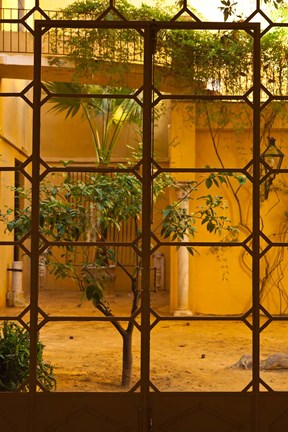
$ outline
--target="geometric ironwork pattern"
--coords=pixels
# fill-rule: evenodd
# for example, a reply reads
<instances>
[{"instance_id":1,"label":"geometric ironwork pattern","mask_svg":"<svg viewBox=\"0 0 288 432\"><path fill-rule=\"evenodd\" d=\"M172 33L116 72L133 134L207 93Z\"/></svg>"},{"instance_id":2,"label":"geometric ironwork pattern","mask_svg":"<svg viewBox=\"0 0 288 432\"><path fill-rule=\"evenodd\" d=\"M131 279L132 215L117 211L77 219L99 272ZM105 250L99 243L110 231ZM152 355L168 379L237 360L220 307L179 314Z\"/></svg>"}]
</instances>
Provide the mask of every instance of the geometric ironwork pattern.
<instances>
[{"instance_id":1,"label":"geometric ironwork pattern","mask_svg":"<svg viewBox=\"0 0 288 432\"><path fill-rule=\"evenodd\" d=\"M243 428L240 424L225 417L221 414L209 408L202 404L197 404L192 408L176 416L159 426L159 430L166 432L234 432L239 431Z\"/></svg>"},{"instance_id":2,"label":"geometric ironwork pattern","mask_svg":"<svg viewBox=\"0 0 288 432\"><path fill-rule=\"evenodd\" d=\"M269 430L269 431L274 432L283 432L288 430L288 410L287 410L284 412L270 425Z\"/></svg>"},{"instance_id":3,"label":"geometric ironwork pattern","mask_svg":"<svg viewBox=\"0 0 288 432\"><path fill-rule=\"evenodd\" d=\"M119 423L119 422L94 410L90 408L84 408L68 416L64 419L53 426L50 426L48 430L50 432L82 432L86 431L91 430L91 425L93 425L93 429L98 431L105 432L132 432L131 428Z\"/></svg>"},{"instance_id":4,"label":"geometric ironwork pattern","mask_svg":"<svg viewBox=\"0 0 288 432\"><path fill-rule=\"evenodd\" d=\"M260 229L259 224L259 216L257 206L259 199L259 192L255 200L253 204L255 212L253 234L240 245L255 259L253 270L255 276L253 280L253 293L254 295L252 308L239 319L252 331L254 337L253 342L253 352L254 360L253 367L256 372L251 386L255 396L256 406L258 401L259 383L273 395L272 390L262 379L259 379L259 365L256 361L259 357L260 350L259 341L261 332L273 321L273 317L262 305L258 297L259 279L257 272L259 269L259 264L261 257L264 261L266 253L275 245ZM179 414L173 417L173 408L170 413L171 418L163 422L158 426L155 427L155 431L158 430L164 432L236 432L244 429L244 426L219 412L201 403L195 405ZM48 432L82 432L93 430L101 432L136 432L136 428L132 431L132 428L100 412L100 407L97 405L98 411L88 407L81 408L76 411L71 406L69 415L63 414L63 418L50 426L45 430ZM149 335L153 327L161 321L168 317L162 317L155 311L149 308L149 299L148 292L150 286L148 272L146 272L146 285L148 289L143 291L141 310L132 317L131 321L135 319L138 313L140 323L133 321L143 336L144 343L141 347L142 363L142 369L139 383L134 386L133 390L140 388L140 392L137 394L143 403L145 410L143 408L143 418L147 416L146 426L144 426L145 422L142 423L141 431L146 432L151 429L148 424L149 422L148 416L149 408L149 390L147 390L149 386L149 359L146 354L149 350ZM33 241L33 233L27 232L24 238L21 239L18 246L30 257L32 265L32 270L31 275L33 280L31 284L32 290L31 301L31 305L24 309L22 313L16 317L3 317L10 320L15 319L27 329L29 329L32 342L37 340L37 331L44 326L47 322L51 320L48 315L40 309L38 305L35 293L37 290L37 274L33 279L33 268L37 270L39 256L45 251L50 242L38 233L40 240L40 251L35 245L31 248L25 244L30 242L30 234ZM157 27L157 22L149 22L138 28L144 33L146 32L147 37L146 46L150 44L147 54L147 58L148 70L146 83L139 88L134 94L133 98L141 107L146 106L146 115L149 110L151 119L151 113L154 107L165 98L169 98L165 92L157 89L154 85L151 80L149 68L153 54L152 44L155 35L152 30L153 26ZM277 100L277 96L273 95L273 90L270 91L264 84L260 84L260 74L255 80L255 85L246 91L242 98L256 114L254 128L255 136L255 143L258 139L257 134L257 130L260 120L256 118L260 113L260 106L262 111L272 100ZM20 417L22 422L21 429L17 424L13 424L16 420L19 425L20 421L15 415L16 411L19 416L19 411L13 404L17 400L7 397L7 403L11 404L6 414L3 405L0 414L0 432L26 432L25 423L27 414L24 410L28 412L30 416L37 416L37 412L21 408L22 415ZM31 27L30 22L33 22L39 15L48 22L51 21L49 15L39 7L39 0L35 0L35 2L30 1L30 4L35 3L35 5L28 14L24 14L20 20L20 14L17 20L10 19L12 26L18 25L21 30L24 30L23 35L27 36L27 40L32 40L35 33L37 41L37 28L34 33L34 26ZM248 18L242 20L237 23L233 22L231 29L237 29L237 24L241 30L241 25L246 21L247 28L243 30L250 33L255 42L260 42L259 35L260 37L259 29L252 25L248 30L248 23L258 19L262 20L262 36L273 26L272 22L260 8L260 0L254 1L256 9ZM40 176L38 180L40 182L53 171L46 162L43 161L39 155L35 155L35 160L33 155L20 165L19 171L30 183L35 183L31 176L32 169L35 161L39 164ZM143 256L147 258L145 264L149 263L150 255L159 248L161 244L165 246L165 243L161 242L155 234L149 232L149 220L150 215L148 213L147 218L148 221L146 225L148 234L146 240L144 235L145 248L141 249L141 254L144 249ZM182 15L186 18L187 14L199 27L198 30L205 28L205 23L199 18L189 9L187 0L184 0L179 3L179 12L173 18L171 22L171 27L177 29L178 19ZM19 97L24 105L34 108L34 104L31 98L30 92L34 86L34 91L45 91L45 87L38 82L36 81L29 84L18 94L14 93L6 94L10 97ZM103 13L100 21L104 19L106 15L109 11L113 13L113 18L116 19L116 26L114 21L115 29L119 23L119 17L121 22L129 26L129 22L117 9L118 4L117 0L106 1L107 11ZM267 429L271 432L283 432L288 429L288 410L286 410L269 426L267 423ZM249 173L247 169L251 167L249 162L244 169L239 171L246 175L249 181L256 185L257 189L258 174L253 171L253 177ZM34 375L35 369L37 353L37 346L35 342L30 353L32 360L30 374L33 367L33 358L34 360ZM154 164L159 173L166 170L160 167L154 160L148 168L149 163L145 157L146 163L146 175ZM40 48L36 46L36 59L39 63L36 68L36 76L37 78L37 67L41 69L41 53L37 51ZM37 113L37 102L40 108L43 101L41 94L33 98L36 100L35 109L36 115ZM155 99L151 101L142 101L145 97L148 88L148 93L154 93ZM141 177L136 168L132 172L144 184L146 179L144 173ZM36 385L30 387L30 395L35 398ZM38 124L37 115L36 116L34 131L39 132L40 124ZM45 413L48 418L50 406L48 402L45 406ZM14 167L1 167L1 171L13 171ZM260 64L260 58L258 58L259 64L255 63L255 73L259 72ZM258 251L257 241L253 242L255 239L260 241L262 244L261 252ZM31 315L31 326L26 323L28 320L26 316L29 312ZM149 233L153 241L153 250L150 249L149 242ZM150 313L155 319L152 323L146 319ZM151 383L150 389L154 390L156 395L157 387ZM113 412L113 397L109 401L111 404L111 412ZM39 432L33 429L32 431L33 426L29 426L29 432ZM279 99L287 100L288 96L282 95ZM257 429L254 423L253 431L257 432L263 432ZM150 137L146 134L146 144L149 143ZM191 322L200 317L190 317L189 319ZM268 414L268 410L263 410L263 417ZM241 100L241 97L236 96L235 101ZM165 398L160 400L163 405L165 404ZM47 29L53 27L53 25L47 24ZM228 30L230 24L225 23L228 27L222 26ZM37 143L36 132L33 140ZM208 96L208 100L213 100L213 96ZM250 239L253 244L253 249L250 245ZM148 181L154 177L149 175ZM32 383L36 381L32 375ZM246 391L250 388L250 384L246 387ZM111 21L111 30L113 27L113 21ZM146 64L143 64L143 70L145 70ZM259 187L263 182L263 177L260 182ZM135 244L135 250L140 253ZM38 26L38 37L39 35L40 26ZM3 28L5 28L5 23L2 19L3 23ZM162 25L158 24L158 31ZM253 169L257 164L257 160L253 166ZM255 51L260 49L259 44ZM261 314L261 323L258 315ZM221 29L216 26L214 30ZM61 404L59 404L59 412L61 409ZM52 393L51 400L55 397ZM267 0L261 3L269 3ZM282 2L274 1L274 4ZM174 95L175 101L178 95ZM39 81L41 81L39 70ZM242 419L240 413L238 418ZM257 166L261 165L261 160ZM218 97L216 94L215 102ZM224 4L230 2L221 2ZM127 410L127 419L128 417L128 408ZM14 411L14 417L11 415ZM174 99L172 94L171 100ZM194 95L191 100L195 99ZM203 96L205 101L206 95ZM97 404L94 399L93 403ZM262 96L260 100L260 92ZM284 244L287 248L287 243ZM95 368L98 366L95 363ZM161 393L160 397L164 396ZM50 419L51 423L54 420ZM149 121L146 122L148 126ZM255 418L257 413L256 410ZM147 83L147 88L145 86ZM31 52L34 50L25 53Z\"/></svg>"},{"instance_id":5,"label":"geometric ironwork pattern","mask_svg":"<svg viewBox=\"0 0 288 432\"><path fill-rule=\"evenodd\" d=\"M10 417L9 417L3 413L0 412L0 428L1 432L18 432L20 431L20 427L17 427Z\"/></svg>"}]
</instances>

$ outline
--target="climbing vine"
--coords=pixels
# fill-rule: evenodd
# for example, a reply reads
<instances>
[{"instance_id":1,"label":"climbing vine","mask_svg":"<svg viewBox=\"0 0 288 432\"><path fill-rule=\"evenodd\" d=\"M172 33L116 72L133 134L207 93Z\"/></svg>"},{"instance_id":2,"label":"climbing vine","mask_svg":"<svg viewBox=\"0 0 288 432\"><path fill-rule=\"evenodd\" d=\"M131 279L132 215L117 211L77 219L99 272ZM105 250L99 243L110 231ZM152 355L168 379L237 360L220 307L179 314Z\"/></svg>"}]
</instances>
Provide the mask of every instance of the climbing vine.
<instances>
[{"instance_id":1,"label":"climbing vine","mask_svg":"<svg viewBox=\"0 0 288 432\"><path fill-rule=\"evenodd\" d=\"M210 136L210 143L206 151L215 156L217 163L222 167L227 166L227 152L236 151L241 158L239 166L244 166L253 157L248 148L235 147L237 141L247 142L247 135L253 126L249 107L245 104L238 104L237 109L231 107L231 102L198 102L197 107L198 127L206 127ZM273 248L261 257L261 272L259 284L260 300L263 305L270 298L278 298L278 314L286 314L288 309L288 296L285 286L285 277L286 265L285 251L283 247ZM261 213L261 231L274 242L286 243L288 236L288 220L285 208L287 185L284 177L277 176L269 193L275 198L271 201L265 199L261 185L262 196ZM249 180L244 188L233 185L228 177L227 185L230 192L229 207L237 209L234 222L238 219L238 227L243 240L253 233L251 212L252 208L252 192L245 193L245 189L249 188ZM271 136L275 127L287 127L287 101L274 101L268 105L261 112L261 151L264 151L267 144L267 136ZM229 264L227 267L227 254L229 250L228 243L238 238L235 230L232 237L228 235L224 240L223 247L212 248L211 252L220 260L223 267L223 279L229 279ZM251 269L250 256L244 248L240 254L241 267L246 274L251 275ZM233 128L234 146L230 143L225 146L225 130ZM273 224L269 220L269 214L274 211ZM262 252L267 245L264 241L261 245Z\"/></svg>"},{"instance_id":2,"label":"climbing vine","mask_svg":"<svg viewBox=\"0 0 288 432\"><path fill-rule=\"evenodd\" d=\"M182 81L186 79L198 83L197 90L201 92L211 89L224 94L244 94L251 88L253 79L253 37L244 30L209 31L205 30L179 30L161 29L156 35L156 49L154 59L155 65L160 65L167 68L167 72L180 76ZM54 53L64 52L75 64L78 75L92 74L98 71L102 61L121 63L125 74L127 64L132 63L142 64L143 60L143 35L134 29L104 29L98 28L80 29L55 29L52 33L51 41ZM126 0L118 0L115 6L111 7L109 2L103 2L99 0L81 0L73 3L57 13L57 19L60 12L63 19L103 20L142 20L171 21L177 12L176 6L168 8L158 4L154 7L143 4L138 7L134 6ZM288 37L286 28L274 27L261 36L261 46L262 82L271 93L279 95L287 93L288 83L288 65L287 61L288 49ZM221 0L224 17L228 18L234 14L237 2ZM284 4L283 0L267 1L266 2L280 8ZM178 20L187 20L187 15L179 15ZM52 56L50 62L58 61L57 57Z\"/></svg>"}]
</instances>

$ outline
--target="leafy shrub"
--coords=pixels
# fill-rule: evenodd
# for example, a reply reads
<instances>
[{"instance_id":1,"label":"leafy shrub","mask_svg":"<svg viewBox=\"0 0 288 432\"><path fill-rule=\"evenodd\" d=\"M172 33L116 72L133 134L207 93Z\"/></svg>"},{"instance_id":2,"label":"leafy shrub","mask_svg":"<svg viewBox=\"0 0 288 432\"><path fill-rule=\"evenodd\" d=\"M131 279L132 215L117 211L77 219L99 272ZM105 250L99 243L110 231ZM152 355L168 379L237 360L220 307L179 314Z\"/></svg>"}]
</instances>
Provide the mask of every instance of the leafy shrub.
<instances>
[{"instance_id":1,"label":"leafy shrub","mask_svg":"<svg viewBox=\"0 0 288 432\"><path fill-rule=\"evenodd\" d=\"M30 341L29 332L24 328L13 322L4 321L4 322L0 330L0 391L15 391L23 384L23 391L28 391L28 384L25 382L29 375ZM53 366L43 362L43 353L44 345L38 341L37 364L37 378L40 384L47 390L51 390L55 388L56 383L53 371Z\"/></svg>"}]
</instances>

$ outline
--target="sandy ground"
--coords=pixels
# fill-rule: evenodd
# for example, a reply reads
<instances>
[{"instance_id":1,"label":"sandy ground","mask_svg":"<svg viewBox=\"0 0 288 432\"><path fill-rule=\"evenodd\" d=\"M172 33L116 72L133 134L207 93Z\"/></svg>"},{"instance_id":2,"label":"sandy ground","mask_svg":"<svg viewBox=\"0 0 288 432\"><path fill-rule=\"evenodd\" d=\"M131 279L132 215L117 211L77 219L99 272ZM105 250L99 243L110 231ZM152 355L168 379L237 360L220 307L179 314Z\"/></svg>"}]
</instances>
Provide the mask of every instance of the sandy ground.
<instances>
[{"instance_id":1,"label":"sandy ground","mask_svg":"<svg viewBox=\"0 0 288 432\"><path fill-rule=\"evenodd\" d=\"M252 334L249 328L241 322L224 322L182 321L174 322L166 320L158 322L151 332L151 359L150 363L151 381L161 391L241 391L251 380L251 370L237 370L229 368L243 355L251 353ZM52 321L45 325L40 331L40 339L45 345L44 356L46 361L54 365L58 391L124 391L121 387L122 340L120 335L111 324L106 322L72 321L56 322ZM81 299L79 292L58 292L44 291L40 293L40 306L50 317L65 316L93 317L101 315L90 302ZM273 322L261 334L261 355L262 359L276 352L288 352L287 345L288 324L284 322ZM288 390L288 370L262 371L261 378L275 390ZM140 380L140 332L135 328L133 336L133 369L132 386ZM112 310L119 316L127 315L132 297L121 294L109 296L109 300ZM153 307L162 316L169 315L169 302L168 293L152 294ZM1 315L17 315L17 308L8 308L0 312ZM151 315L151 323L156 319Z\"/></svg>"}]
</instances>

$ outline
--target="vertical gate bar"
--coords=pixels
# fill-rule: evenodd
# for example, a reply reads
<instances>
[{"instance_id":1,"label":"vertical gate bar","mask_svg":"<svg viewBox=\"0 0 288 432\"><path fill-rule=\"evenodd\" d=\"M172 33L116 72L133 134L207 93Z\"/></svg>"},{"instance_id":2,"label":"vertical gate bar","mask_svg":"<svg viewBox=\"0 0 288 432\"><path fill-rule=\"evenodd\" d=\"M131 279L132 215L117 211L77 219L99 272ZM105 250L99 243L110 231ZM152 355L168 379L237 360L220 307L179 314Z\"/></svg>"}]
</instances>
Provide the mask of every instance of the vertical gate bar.
<instances>
[{"instance_id":1,"label":"vertical gate bar","mask_svg":"<svg viewBox=\"0 0 288 432\"><path fill-rule=\"evenodd\" d=\"M33 103L33 126L32 149L32 203L31 226L31 260L30 283L30 374L29 378L30 398L29 428L30 432L35 432L35 416L36 388L37 384L36 380L37 360L37 340L38 298L39 244L39 199L40 187L39 183L40 165L40 114L41 92L41 25L35 22L34 50Z\"/></svg>"},{"instance_id":2,"label":"vertical gate bar","mask_svg":"<svg viewBox=\"0 0 288 432\"><path fill-rule=\"evenodd\" d=\"M151 140L152 134L152 115L151 111L152 105L152 89L153 65L152 61L153 51L153 33L154 25L150 24L144 31L144 80L143 103L143 180L142 189L143 187L142 205L142 282L142 294L141 339L141 390L142 410L143 414L142 421L142 432L148 432L150 428L149 384L150 372L150 256L151 250L150 241L151 237L150 233L151 229L151 213L152 209L151 205L152 189L151 164L152 160L151 156L152 146Z\"/></svg>"},{"instance_id":3,"label":"vertical gate bar","mask_svg":"<svg viewBox=\"0 0 288 432\"><path fill-rule=\"evenodd\" d=\"M261 66L260 49L260 23L255 27L254 34L253 67L254 67L253 76L254 83L253 84L253 249L252 272L252 295L253 303L252 307L253 317L253 333L252 337L253 359L253 373L252 377L253 383L252 422L253 432L259 432L258 423L259 425L259 400L260 348L260 295L259 291L260 269L260 85L261 75L260 70Z\"/></svg>"}]
</instances>

